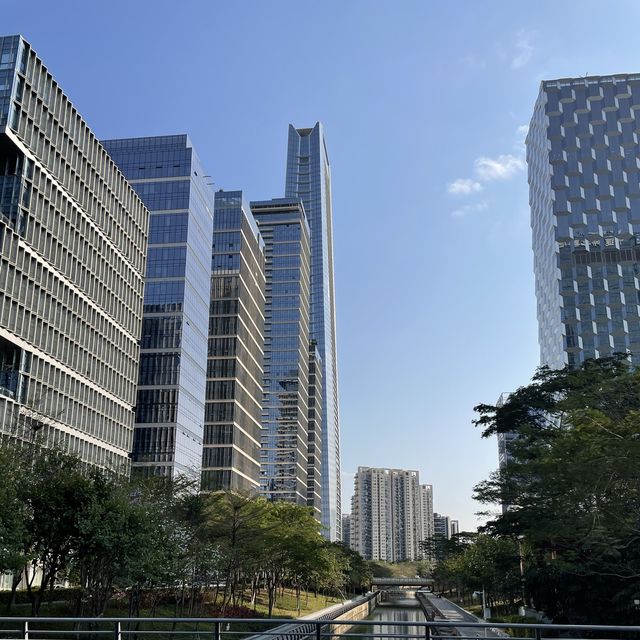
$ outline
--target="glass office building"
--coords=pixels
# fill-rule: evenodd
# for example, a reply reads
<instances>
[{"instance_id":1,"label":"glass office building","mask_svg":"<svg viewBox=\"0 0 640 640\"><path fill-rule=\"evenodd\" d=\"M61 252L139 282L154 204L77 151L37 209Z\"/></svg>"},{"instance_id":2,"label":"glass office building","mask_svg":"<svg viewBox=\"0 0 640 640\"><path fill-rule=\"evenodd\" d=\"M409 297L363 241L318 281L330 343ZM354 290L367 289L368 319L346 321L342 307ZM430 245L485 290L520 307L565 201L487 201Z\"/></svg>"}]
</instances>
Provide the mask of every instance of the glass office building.
<instances>
[{"instance_id":1,"label":"glass office building","mask_svg":"<svg viewBox=\"0 0 640 640\"><path fill-rule=\"evenodd\" d=\"M265 243L266 267L265 325L264 330L264 368L261 447L260 455L261 469L260 491L269 501L283 500L307 506L309 383L309 334L310 250L309 229L302 204L298 199L285 199L251 202L251 209Z\"/></svg>"},{"instance_id":2,"label":"glass office building","mask_svg":"<svg viewBox=\"0 0 640 640\"><path fill-rule=\"evenodd\" d=\"M0 437L58 446L89 464L128 472L133 429L142 309L148 217L147 209L29 44L19 36L0 37Z\"/></svg>"},{"instance_id":3,"label":"glass office building","mask_svg":"<svg viewBox=\"0 0 640 640\"><path fill-rule=\"evenodd\" d=\"M315 341L311 340L309 347L309 388L308 431L307 470L307 505L312 508L316 518L321 521L322 489L322 479L321 475L322 467L322 394L323 390L322 383L322 361Z\"/></svg>"},{"instance_id":4,"label":"glass office building","mask_svg":"<svg viewBox=\"0 0 640 640\"><path fill-rule=\"evenodd\" d=\"M334 289L331 184L330 168L322 123L318 123L312 128L297 129L290 124L289 129L285 196L302 200L311 231L311 315L310 336L317 344L322 364L323 391L322 466L322 522L327 537L333 541L341 541L341 497L340 442L336 340L335 299Z\"/></svg>"},{"instance_id":5,"label":"glass office building","mask_svg":"<svg viewBox=\"0 0 640 640\"><path fill-rule=\"evenodd\" d=\"M640 364L640 193L639 140L640 74L618 75L562 79L542 82L527 138L531 215L541 363L554 368L577 366L586 359L610 355L616 352L630 352L634 364Z\"/></svg>"},{"instance_id":6,"label":"glass office building","mask_svg":"<svg viewBox=\"0 0 640 640\"><path fill-rule=\"evenodd\" d=\"M144 295L144 309L132 460L134 472L141 475L159 475L172 477L177 474L199 477L201 465L207 355L207 339L210 286L210 249L213 219L213 195L202 167L187 135L173 135L103 141L105 147L151 212Z\"/></svg>"},{"instance_id":7,"label":"glass office building","mask_svg":"<svg viewBox=\"0 0 640 640\"><path fill-rule=\"evenodd\" d=\"M265 278L264 244L255 221L241 191L218 191L215 195L214 231L212 244L211 289L204 444L202 464L202 488L207 491L232 490L247 493L258 492L261 462L259 456L262 410L263 350Z\"/></svg>"}]
</instances>

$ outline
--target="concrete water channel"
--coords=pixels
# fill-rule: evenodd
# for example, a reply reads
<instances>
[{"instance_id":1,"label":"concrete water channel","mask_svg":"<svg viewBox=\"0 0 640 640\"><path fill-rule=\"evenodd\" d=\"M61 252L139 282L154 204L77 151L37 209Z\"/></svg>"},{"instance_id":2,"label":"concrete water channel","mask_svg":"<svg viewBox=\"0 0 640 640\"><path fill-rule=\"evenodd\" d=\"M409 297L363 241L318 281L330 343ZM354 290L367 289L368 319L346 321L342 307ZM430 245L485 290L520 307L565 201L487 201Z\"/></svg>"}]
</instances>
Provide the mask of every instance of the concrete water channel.
<instances>
[{"instance_id":1,"label":"concrete water channel","mask_svg":"<svg viewBox=\"0 0 640 640\"><path fill-rule=\"evenodd\" d=\"M350 634L363 635L378 638L397 636L425 638L425 628L420 626L396 626L387 624L391 622L426 622L426 617L415 596L405 598L396 598L389 602L380 602L368 617L363 620L371 620L371 625L360 625L352 627L349 632ZM387 622L383 627L375 622Z\"/></svg>"}]
</instances>

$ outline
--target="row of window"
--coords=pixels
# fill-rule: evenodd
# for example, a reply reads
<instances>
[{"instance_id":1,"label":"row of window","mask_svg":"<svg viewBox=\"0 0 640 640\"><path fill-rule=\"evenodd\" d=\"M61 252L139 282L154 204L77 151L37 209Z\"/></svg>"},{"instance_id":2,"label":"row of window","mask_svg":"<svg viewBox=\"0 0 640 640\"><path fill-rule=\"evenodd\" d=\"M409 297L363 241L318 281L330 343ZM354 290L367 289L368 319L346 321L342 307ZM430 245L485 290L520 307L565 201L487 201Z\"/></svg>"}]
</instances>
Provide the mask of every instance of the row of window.
<instances>
[{"instance_id":1,"label":"row of window","mask_svg":"<svg viewBox=\"0 0 640 640\"><path fill-rule=\"evenodd\" d=\"M7 402L0 398L0 433L13 437L26 441L31 441L34 437L33 427L37 422L38 430L35 435L37 441L48 447L55 447L78 456L85 463L127 474L129 465L128 454L129 449L124 449L119 453L115 453L111 450L59 429L49 422L33 421L18 415L18 405L11 402Z\"/></svg>"},{"instance_id":2,"label":"row of window","mask_svg":"<svg viewBox=\"0 0 640 640\"><path fill-rule=\"evenodd\" d=\"M142 293L143 282L140 274L136 274L116 250L113 245L100 234L95 224L79 211L62 191L56 188L54 183L35 166L33 194L30 201L29 212L22 229L18 230L27 242L93 300L131 333L138 328L140 320L139 300Z\"/></svg>"},{"instance_id":3,"label":"row of window","mask_svg":"<svg viewBox=\"0 0 640 640\"><path fill-rule=\"evenodd\" d=\"M17 243L15 236L8 236L3 246L0 230L0 248L12 245L17 249L15 257L20 259L14 268L7 260L0 260L0 289L5 293L0 300L0 323L15 333L73 369L79 371L113 393L121 397L132 397L131 385L136 375L137 348L133 339L127 336L67 286Z\"/></svg>"},{"instance_id":4,"label":"row of window","mask_svg":"<svg viewBox=\"0 0 640 640\"><path fill-rule=\"evenodd\" d=\"M23 79L20 75L17 82L24 82L24 89L17 92L23 96L14 108L12 127L39 157L44 160L52 174L61 178L67 189L80 204L101 226L140 272L144 263L144 244L146 233L146 213L142 204L97 139L28 45L24 45L24 54L27 59Z\"/></svg>"}]
</instances>

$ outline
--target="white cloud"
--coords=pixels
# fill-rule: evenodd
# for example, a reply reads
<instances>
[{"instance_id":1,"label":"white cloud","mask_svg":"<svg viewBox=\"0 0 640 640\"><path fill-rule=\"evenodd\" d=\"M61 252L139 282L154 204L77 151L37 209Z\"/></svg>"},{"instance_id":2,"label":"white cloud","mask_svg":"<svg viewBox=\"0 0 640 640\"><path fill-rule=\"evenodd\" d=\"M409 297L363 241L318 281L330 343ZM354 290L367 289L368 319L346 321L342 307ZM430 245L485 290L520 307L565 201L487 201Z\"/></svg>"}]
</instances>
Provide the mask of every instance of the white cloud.
<instances>
[{"instance_id":1,"label":"white cloud","mask_svg":"<svg viewBox=\"0 0 640 640\"><path fill-rule=\"evenodd\" d=\"M483 156L476 158L474 162L473 178L459 178L447 184L447 193L456 196L465 196L480 192L484 189L485 183L500 180L507 180L520 171L524 170L526 166L524 155L524 140L528 131L528 125L519 125L515 133L516 139L514 154L501 154L494 158ZM464 207L458 211L465 211L461 214L456 212L452 215L465 215L467 212Z\"/></svg>"},{"instance_id":2,"label":"white cloud","mask_svg":"<svg viewBox=\"0 0 640 640\"><path fill-rule=\"evenodd\" d=\"M507 179L525 167L525 163L523 158L509 154L500 155L496 158L482 157L477 158L474 163L474 171L477 178L483 182Z\"/></svg>"},{"instance_id":3,"label":"white cloud","mask_svg":"<svg viewBox=\"0 0 640 640\"><path fill-rule=\"evenodd\" d=\"M481 202L467 205L453 211L452 210L451 217L463 217L471 214L478 213L487 209L488 209L488 204L485 200Z\"/></svg>"},{"instance_id":4,"label":"white cloud","mask_svg":"<svg viewBox=\"0 0 640 640\"><path fill-rule=\"evenodd\" d=\"M534 48L532 42L534 34L525 30L521 30L516 33L516 42L515 46L516 50L516 54L511 61L511 69L520 69L528 63L532 57L534 52Z\"/></svg>"},{"instance_id":5,"label":"white cloud","mask_svg":"<svg viewBox=\"0 0 640 640\"><path fill-rule=\"evenodd\" d=\"M482 184L476 180L460 178L448 184L447 189L448 193L455 195L466 195L481 191L483 188Z\"/></svg>"}]
</instances>

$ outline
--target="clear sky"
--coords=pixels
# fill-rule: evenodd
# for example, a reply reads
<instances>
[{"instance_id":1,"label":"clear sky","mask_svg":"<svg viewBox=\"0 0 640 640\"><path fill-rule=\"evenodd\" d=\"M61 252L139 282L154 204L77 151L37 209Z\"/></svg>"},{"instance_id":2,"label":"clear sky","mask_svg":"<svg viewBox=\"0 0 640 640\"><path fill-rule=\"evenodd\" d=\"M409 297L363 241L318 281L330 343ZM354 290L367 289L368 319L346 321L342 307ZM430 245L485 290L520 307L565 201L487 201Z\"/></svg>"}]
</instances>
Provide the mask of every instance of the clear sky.
<instances>
[{"instance_id":1,"label":"clear sky","mask_svg":"<svg viewBox=\"0 0 640 640\"><path fill-rule=\"evenodd\" d=\"M460 520L462 529L475 529L478 506L471 498L472 486L497 466L497 442L483 440L471 424L474 404L495 401L500 393L527 383L538 361L527 187L522 141L541 79L640 71L640 3L634 1L550 0L521 1L231 0L104 0L0 2L0 33L23 33L100 138L188 133L217 188L243 189L251 200L284 195L287 126L307 127L323 120L332 167L344 512L348 510L357 465L419 469L422 481L434 484L434 509Z\"/></svg>"}]
</instances>

